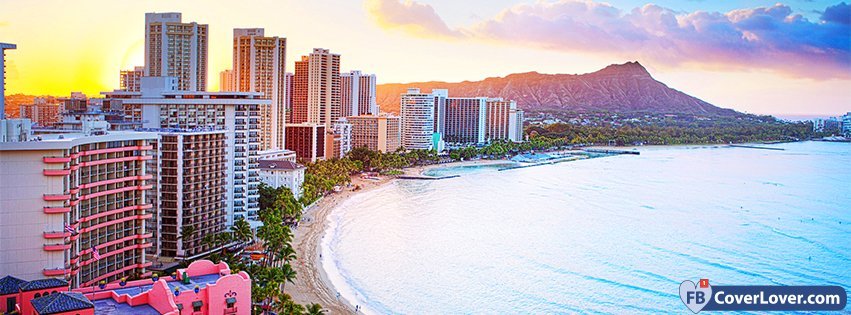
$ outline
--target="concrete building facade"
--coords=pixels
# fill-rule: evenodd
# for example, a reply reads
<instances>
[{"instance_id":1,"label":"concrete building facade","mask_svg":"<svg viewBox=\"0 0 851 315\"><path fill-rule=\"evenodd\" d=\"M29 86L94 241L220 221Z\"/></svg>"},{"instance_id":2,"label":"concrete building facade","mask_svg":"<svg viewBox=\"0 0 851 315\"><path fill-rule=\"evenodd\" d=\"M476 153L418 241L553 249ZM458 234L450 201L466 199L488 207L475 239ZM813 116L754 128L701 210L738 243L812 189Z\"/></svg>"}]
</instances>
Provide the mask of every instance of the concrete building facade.
<instances>
[{"instance_id":1,"label":"concrete building facade","mask_svg":"<svg viewBox=\"0 0 851 315\"><path fill-rule=\"evenodd\" d=\"M326 156L326 130L325 126L321 124L304 123L302 124L288 124L286 127L290 136L287 138L286 149L296 152L296 155L299 161L310 162L315 162L318 160L324 160Z\"/></svg>"},{"instance_id":2,"label":"concrete building facade","mask_svg":"<svg viewBox=\"0 0 851 315\"><path fill-rule=\"evenodd\" d=\"M442 138L448 143L459 145L475 145L484 144L486 140L485 136L487 99L483 97L478 97L474 98L449 98L446 100L445 113L445 133Z\"/></svg>"},{"instance_id":3,"label":"concrete building facade","mask_svg":"<svg viewBox=\"0 0 851 315\"><path fill-rule=\"evenodd\" d=\"M284 147L285 139L286 107L286 38L280 37L265 37L263 28L238 28L233 30L233 78L236 91L253 92L263 93L263 97L272 101L270 106L261 109L261 149L265 150Z\"/></svg>"},{"instance_id":4,"label":"concrete building facade","mask_svg":"<svg viewBox=\"0 0 851 315\"><path fill-rule=\"evenodd\" d=\"M273 188L286 187L292 192L296 199L301 198L301 189L304 179L305 167L292 161L282 160L259 160L260 168L261 181L265 184Z\"/></svg>"},{"instance_id":5,"label":"concrete building facade","mask_svg":"<svg viewBox=\"0 0 851 315\"><path fill-rule=\"evenodd\" d=\"M112 92L104 93L106 97L105 103L118 103L125 109L125 119L129 121L141 122L143 128L159 129L164 128L179 128L183 129L208 128L228 130L227 147L227 200L226 205L227 217L226 225L230 227L237 218L256 219L259 208L259 179L257 159L260 148L260 107L269 105L271 101L261 97L260 93L250 92L194 92L174 90L174 78L162 77L154 78L144 77L141 92Z\"/></svg>"},{"instance_id":6,"label":"concrete building facade","mask_svg":"<svg viewBox=\"0 0 851 315\"><path fill-rule=\"evenodd\" d=\"M92 285L102 280L110 282L129 275L144 275L150 263L146 261L145 249L151 246L151 234L146 230L145 221L152 216L148 211L154 206L146 202L153 178L148 174L146 162L153 157L147 153L152 149L150 142L156 139L156 134L141 132L109 132L99 129L74 133L43 135L29 141L0 143L0 178L0 231L0 274L15 275L25 279L52 277L67 280L72 287Z\"/></svg>"},{"instance_id":7,"label":"concrete building facade","mask_svg":"<svg viewBox=\"0 0 851 315\"><path fill-rule=\"evenodd\" d=\"M181 13L146 13L145 18L145 76L168 76L177 78L177 89L183 91L206 91L208 71L208 25L192 22L183 24Z\"/></svg>"},{"instance_id":8,"label":"concrete building facade","mask_svg":"<svg viewBox=\"0 0 851 315\"><path fill-rule=\"evenodd\" d=\"M401 94L401 102L400 107L402 131L401 129L402 146L406 149L425 149L423 150L437 149L434 139L435 132L435 95L421 92L419 88L409 88L406 93Z\"/></svg>"},{"instance_id":9,"label":"concrete building facade","mask_svg":"<svg viewBox=\"0 0 851 315\"><path fill-rule=\"evenodd\" d=\"M6 76L5 67L5 56L6 50L16 49L17 46L14 44L4 43L0 43L0 97L0 115L0 120L5 119L5 74Z\"/></svg>"},{"instance_id":10,"label":"concrete building facade","mask_svg":"<svg viewBox=\"0 0 851 315\"><path fill-rule=\"evenodd\" d=\"M136 92L140 91L141 87L141 78L144 76L145 68L141 66L137 66L130 70L121 70L120 75L120 85L119 89L125 91L129 91Z\"/></svg>"},{"instance_id":11,"label":"concrete building facade","mask_svg":"<svg viewBox=\"0 0 851 315\"><path fill-rule=\"evenodd\" d=\"M361 71L354 70L350 72L340 74L341 98L341 116L346 117L350 116L369 115L378 115L378 107L376 101L376 76L373 74L362 74Z\"/></svg>"},{"instance_id":12,"label":"concrete building facade","mask_svg":"<svg viewBox=\"0 0 851 315\"><path fill-rule=\"evenodd\" d=\"M386 115L363 115L348 117L347 120L352 126L352 148L365 147L373 151L388 152L395 152L401 145L401 120L398 116Z\"/></svg>"},{"instance_id":13,"label":"concrete building facade","mask_svg":"<svg viewBox=\"0 0 851 315\"><path fill-rule=\"evenodd\" d=\"M293 88L293 123L314 123L323 124L328 128L341 117L340 88L340 55L331 53L328 49L315 48L311 54L302 57L301 61L296 61Z\"/></svg>"},{"instance_id":14,"label":"concrete building facade","mask_svg":"<svg viewBox=\"0 0 851 315\"><path fill-rule=\"evenodd\" d=\"M158 166L156 194L158 206L153 218L157 230L153 231L156 241L156 256L177 259L191 259L213 250L202 242L203 236L217 234L225 231L226 211L227 164L226 153L227 134L225 130L208 128L195 130L165 129L160 131L156 149ZM181 231L192 229L194 234L182 237ZM237 191L233 192L244 194L248 191Z\"/></svg>"}]
</instances>

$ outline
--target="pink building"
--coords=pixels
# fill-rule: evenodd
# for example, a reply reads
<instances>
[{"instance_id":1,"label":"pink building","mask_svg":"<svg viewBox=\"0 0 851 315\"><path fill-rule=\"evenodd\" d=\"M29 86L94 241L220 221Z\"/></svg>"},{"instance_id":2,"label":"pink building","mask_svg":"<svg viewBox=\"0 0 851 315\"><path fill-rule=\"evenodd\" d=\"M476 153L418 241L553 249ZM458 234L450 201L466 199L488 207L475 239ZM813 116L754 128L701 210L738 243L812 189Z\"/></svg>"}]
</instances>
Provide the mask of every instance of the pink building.
<instances>
[{"instance_id":1,"label":"pink building","mask_svg":"<svg viewBox=\"0 0 851 315\"><path fill-rule=\"evenodd\" d=\"M23 315L68 314L132 314L136 315L155 314L179 315L234 314L251 314L251 280L245 271L233 274L226 263L215 264L207 260L200 260L194 262L184 269L179 269L175 276L169 276L125 282L116 282L68 291L68 283L60 279L44 279L29 282L9 276L0 279L0 301L4 305L3 312L16 311Z\"/></svg>"}]
</instances>

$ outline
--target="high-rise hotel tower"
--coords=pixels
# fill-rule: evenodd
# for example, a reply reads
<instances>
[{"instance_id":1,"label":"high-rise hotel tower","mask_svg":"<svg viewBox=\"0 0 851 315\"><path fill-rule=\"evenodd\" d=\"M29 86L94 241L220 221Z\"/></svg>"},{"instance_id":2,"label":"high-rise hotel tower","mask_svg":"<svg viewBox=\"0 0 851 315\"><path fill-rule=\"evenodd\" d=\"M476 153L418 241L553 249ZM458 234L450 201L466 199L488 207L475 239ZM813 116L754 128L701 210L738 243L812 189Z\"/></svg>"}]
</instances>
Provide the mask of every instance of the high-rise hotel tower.
<instances>
[{"instance_id":1,"label":"high-rise hotel tower","mask_svg":"<svg viewBox=\"0 0 851 315\"><path fill-rule=\"evenodd\" d=\"M187 23L181 22L181 13L146 13L145 18L145 76L167 76L176 77L178 81L178 90L189 91L206 91L208 64L208 25L193 22Z\"/></svg>"},{"instance_id":2,"label":"high-rise hotel tower","mask_svg":"<svg viewBox=\"0 0 851 315\"><path fill-rule=\"evenodd\" d=\"M249 92L262 92L264 98L272 101L271 106L261 109L261 138L261 150L277 149L284 148L285 140L286 106L286 83L285 79L286 49L286 38L280 37L265 37L263 28L238 28L233 30L233 64L232 73L236 91Z\"/></svg>"}]
</instances>

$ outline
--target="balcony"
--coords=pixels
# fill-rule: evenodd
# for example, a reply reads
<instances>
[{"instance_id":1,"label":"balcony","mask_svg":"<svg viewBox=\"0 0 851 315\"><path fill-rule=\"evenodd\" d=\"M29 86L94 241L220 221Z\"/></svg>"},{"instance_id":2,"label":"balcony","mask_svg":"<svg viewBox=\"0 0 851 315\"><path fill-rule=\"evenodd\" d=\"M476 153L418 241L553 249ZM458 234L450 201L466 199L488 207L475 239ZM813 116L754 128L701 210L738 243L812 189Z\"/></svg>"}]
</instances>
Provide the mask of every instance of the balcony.
<instances>
[{"instance_id":1,"label":"balcony","mask_svg":"<svg viewBox=\"0 0 851 315\"><path fill-rule=\"evenodd\" d=\"M65 250L70 249L71 245L69 244L44 244L43 249L46 251L63 251Z\"/></svg>"},{"instance_id":2,"label":"balcony","mask_svg":"<svg viewBox=\"0 0 851 315\"><path fill-rule=\"evenodd\" d=\"M43 210L45 214L59 214L68 213L72 210L71 209L70 207L44 207Z\"/></svg>"},{"instance_id":3,"label":"balcony","mask_svg":"<svg viewBox=\"0 0 851 315\"><path fill-rule=\"evenodd\" d=\"M71 195L61 194L44 194L42 198L46 201L66 201L71 199Z\"/></svg>"},{"instance_id":4,"label":"balcony","mask_svg":"<svg viewBox=\"0 0 851 315\"><path fill-rule=\"evenodd\" d=\"M47 239L60 239L71 236L71 232L61 231L53 231L49 232L43 232L43 237Z\"/></svg>"},{"instance_id":5,"label":"balcony","mask_svg":"<svg viewBox=\"0 0 851 315\"><path fill-rule=\"evenodd\" d=\"M57 276L61 276L67 274L68 272L66 269L62 268L51 268L49 269L43 269L43 274L46 276L50 277Z\"/></svg>"},{"instance_id":6,"label":"balcony","mask_svg":"<svg viewBox=\"0 0 851 315\"><path fill-rule=\"evenodd\" d=\"M70 175L71 171L72 170L60 169L44 169L42 173L46 176L61 176Z\"/></svg>"},{"instance_id":7,"label":"balcony","mask_svg":"<svg viewBox=\"0 0 851 315\"><path fill-rule=\"evenodd\" d=\"M44 157L43 158L43 162L46 163L67 163L71 161L71 157L62 157L50 156L46 156Z\"/></svg>"}]
</instances>

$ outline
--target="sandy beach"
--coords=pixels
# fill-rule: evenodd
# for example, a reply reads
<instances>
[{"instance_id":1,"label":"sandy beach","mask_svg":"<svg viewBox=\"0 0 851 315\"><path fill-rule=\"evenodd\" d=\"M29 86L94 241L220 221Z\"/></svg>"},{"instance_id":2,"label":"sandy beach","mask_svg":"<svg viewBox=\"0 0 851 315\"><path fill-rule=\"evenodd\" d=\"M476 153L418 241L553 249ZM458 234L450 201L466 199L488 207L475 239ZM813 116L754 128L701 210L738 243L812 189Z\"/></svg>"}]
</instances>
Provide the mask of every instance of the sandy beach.
<instances>
[{"instance_id":1,"label":"sandy beach","mask_svg":"<svg viewBox=\"0 0 851 315\"><path fill-rule=\"evenodd\" d=\"M331 314L355 314L355 306L349 304L342 298L337 299L337 291L333 288L327 275L322 267L319 255L321 248L321 241L327 227L327 217L340 204L351 196L378 188L398 180L390 176L381 176L380 180L363 179L359 176L353 176L351 186L345 188L340 192L333 193L325 197L304 212L303 219L295 230L293 243L298 259L292 266L298 274L294 284L287 285L285 291L298 303L305 304L318 303ZM473 160L407 168L402 171L409 175L419 175L432 168L505 163L505 160ZM359 190L351 191L356 186L361 186Z\"/></svg>"}]
</instances>

